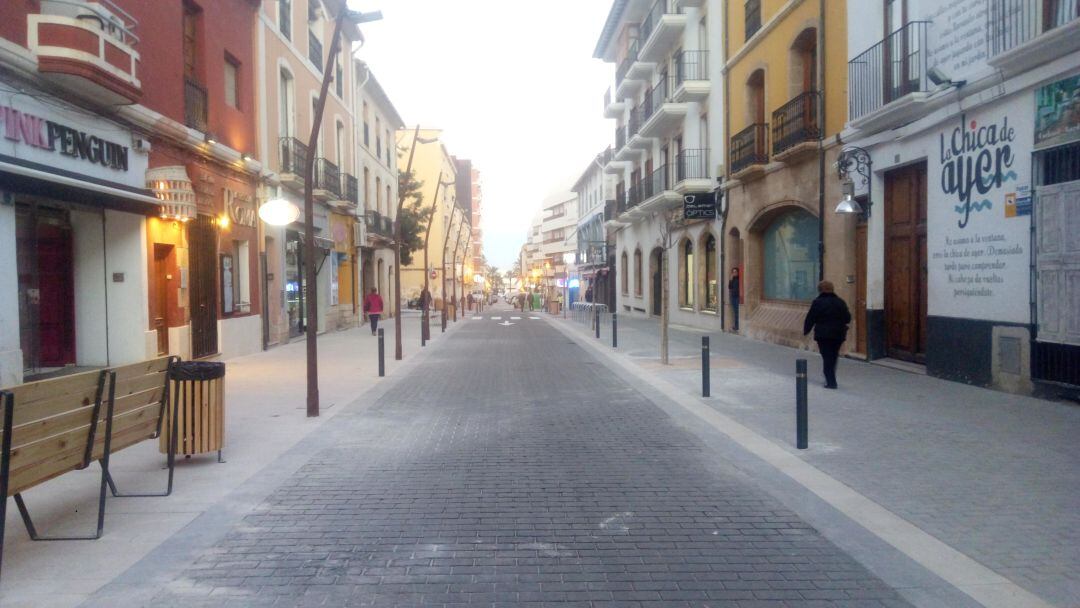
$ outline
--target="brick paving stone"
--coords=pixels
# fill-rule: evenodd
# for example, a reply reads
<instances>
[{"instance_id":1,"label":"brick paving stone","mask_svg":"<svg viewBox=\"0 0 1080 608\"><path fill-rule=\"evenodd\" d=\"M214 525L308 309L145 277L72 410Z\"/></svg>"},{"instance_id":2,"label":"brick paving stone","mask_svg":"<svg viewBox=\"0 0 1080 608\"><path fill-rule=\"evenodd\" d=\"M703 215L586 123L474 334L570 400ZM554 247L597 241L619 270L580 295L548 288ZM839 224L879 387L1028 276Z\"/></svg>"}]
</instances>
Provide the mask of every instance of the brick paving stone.
<instances>
[{"instance_id":1,"label":"brick paving stone","mask_svg":"<svg viewBox=\"0 0 1080 608\"><path fill-rule=\"evenodd\" d=\"M377 405L342 411L333 421L336 438L214 546L192 562L154 601L155 608L171 606L588 606L872 606L878 608L907 606L901 597L746 478L716 465L717 454L545 323L534 321L507 326L475 320L441 344L414 377L401 379Z\"/></svg>"}]
</instances>

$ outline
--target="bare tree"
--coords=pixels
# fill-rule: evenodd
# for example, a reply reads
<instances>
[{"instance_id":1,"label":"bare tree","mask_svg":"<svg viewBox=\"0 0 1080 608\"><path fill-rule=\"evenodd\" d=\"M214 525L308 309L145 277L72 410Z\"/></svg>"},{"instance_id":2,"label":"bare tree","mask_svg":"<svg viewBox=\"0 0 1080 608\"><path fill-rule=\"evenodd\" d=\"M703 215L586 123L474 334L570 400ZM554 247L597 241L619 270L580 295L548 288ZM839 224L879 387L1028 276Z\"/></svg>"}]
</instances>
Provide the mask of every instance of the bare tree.
<instances>
[{"instance_id":1,"label":"bare tree","mask_svg":"<svg viewBox=\"0 0 1080 608\"><path fill-rule=\"evenodd\" d=\"M668 268L668 252L675 244L674 234L683 227L685 223L682 217L682 206L674 209L660 211L659 216L659 243L661 250L660 271L661 277L660 353L661 364L669 365L669 310L670 282Z\"/></svg>"}]
</instances>

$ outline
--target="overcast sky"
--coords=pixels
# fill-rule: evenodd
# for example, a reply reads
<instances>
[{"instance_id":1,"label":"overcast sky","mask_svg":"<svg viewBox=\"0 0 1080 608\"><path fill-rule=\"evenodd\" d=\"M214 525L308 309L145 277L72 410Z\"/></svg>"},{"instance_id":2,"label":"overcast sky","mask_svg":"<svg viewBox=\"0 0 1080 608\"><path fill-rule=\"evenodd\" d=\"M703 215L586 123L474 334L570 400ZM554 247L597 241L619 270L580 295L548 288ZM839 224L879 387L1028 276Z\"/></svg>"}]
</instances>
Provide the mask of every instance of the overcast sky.
<instances>
[{"instance_id":1,"label":"overcast sky","mask_svg":"<svg viewBox=\"0 0 1080 608\"><path fill-rule=\"evenodd\" d=\"M406 123L444 130L443 140L451 154L472 160L482 178L484 249L488 262L505 271L513 265L532 218L545 197L558 189L567 189L584 172L593 157L612 141L615 123L602 117L603 96L615 68L591 57L611 1L602 0L349 0L351 8L362 11L382 10L384 20L361 26L367 43L356 54L369 64Z\"/></svg>"}]
</instances>

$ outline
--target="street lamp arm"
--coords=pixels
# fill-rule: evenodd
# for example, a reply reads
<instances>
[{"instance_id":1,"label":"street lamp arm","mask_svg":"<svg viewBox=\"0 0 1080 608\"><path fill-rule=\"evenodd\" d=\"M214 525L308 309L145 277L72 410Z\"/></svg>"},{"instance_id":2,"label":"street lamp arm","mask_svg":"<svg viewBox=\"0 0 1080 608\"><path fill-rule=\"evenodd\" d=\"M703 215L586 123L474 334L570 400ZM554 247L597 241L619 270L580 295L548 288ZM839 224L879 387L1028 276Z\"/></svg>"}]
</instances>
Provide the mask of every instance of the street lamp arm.
<instances>
[{"instance_id":1,"label":"street lamp arm","mask_svg":"<svg viewBox=\"0 0 1080 608\"><path fill-rule=\"evenodd\" d=\"M872 158L869 152L861 147L849 145L842 149L837 159L836 164L839 179L842 181L849 179L852 170L862 177L862 184L865 185L869 184L872 168Z\"/></svg>"}]
</instances>

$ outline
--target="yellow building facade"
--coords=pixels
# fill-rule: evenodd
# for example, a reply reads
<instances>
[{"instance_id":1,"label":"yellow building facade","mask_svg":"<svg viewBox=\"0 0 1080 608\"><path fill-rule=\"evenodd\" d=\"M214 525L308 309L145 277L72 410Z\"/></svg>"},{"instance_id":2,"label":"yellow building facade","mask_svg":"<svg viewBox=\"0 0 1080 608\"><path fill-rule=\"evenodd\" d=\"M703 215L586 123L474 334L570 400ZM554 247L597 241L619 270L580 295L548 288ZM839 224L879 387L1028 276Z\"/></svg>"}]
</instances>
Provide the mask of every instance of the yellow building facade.
<instances>
[{"instance_id":1,"label":"yellow building facade","mask_svg":"<svg viewBox=\"0 0 1080 608\"><path fill-rule=\"evenodd\" d=\"M799 347L810 344L802 334L802 322L821 278L831 280L857 319L849 336L848 351L857 350L863 323L859 314L856 239L861 219L848 215L837 215L832 211L842 196L834 165L841 148L839 136L847 117L846 1L842 0L755 0L727 3L725 84L727 149L723 266L728 279L735 268L740 276L739 332L756 338ZM737 327L729 297L727 315L729 329Z\"/></svg>"},{"instance_id":2,"label":"yellow building facade","mask_svg":"<svg viewBox=\"0 0 1080 608\"><path fill-rule=\"evenodd\" d=\"M457 278L459 298L461 293L461 267L455 271L450 255L444 255L444 245L452 251L460 235L454 228L461 226L463 211L456 208L455 182L457 178L454 159L439 140L440 130L422 129L417 133L415 129L402 129L397 132L399 171L405 172L412 154L412 171L420 184L421 204L425 214L430 214L430 234L427 239L427 265L425 269L425 253L423 248L413 251L411 263L401 267L401 295L404 302L415 305L425 285L425 274L434 304L440 309L444 298L443 273L446 273L446 293L453 294L452 279ZM458 248L463 252L465 243Z\"/></svg>"}]
</instances>

